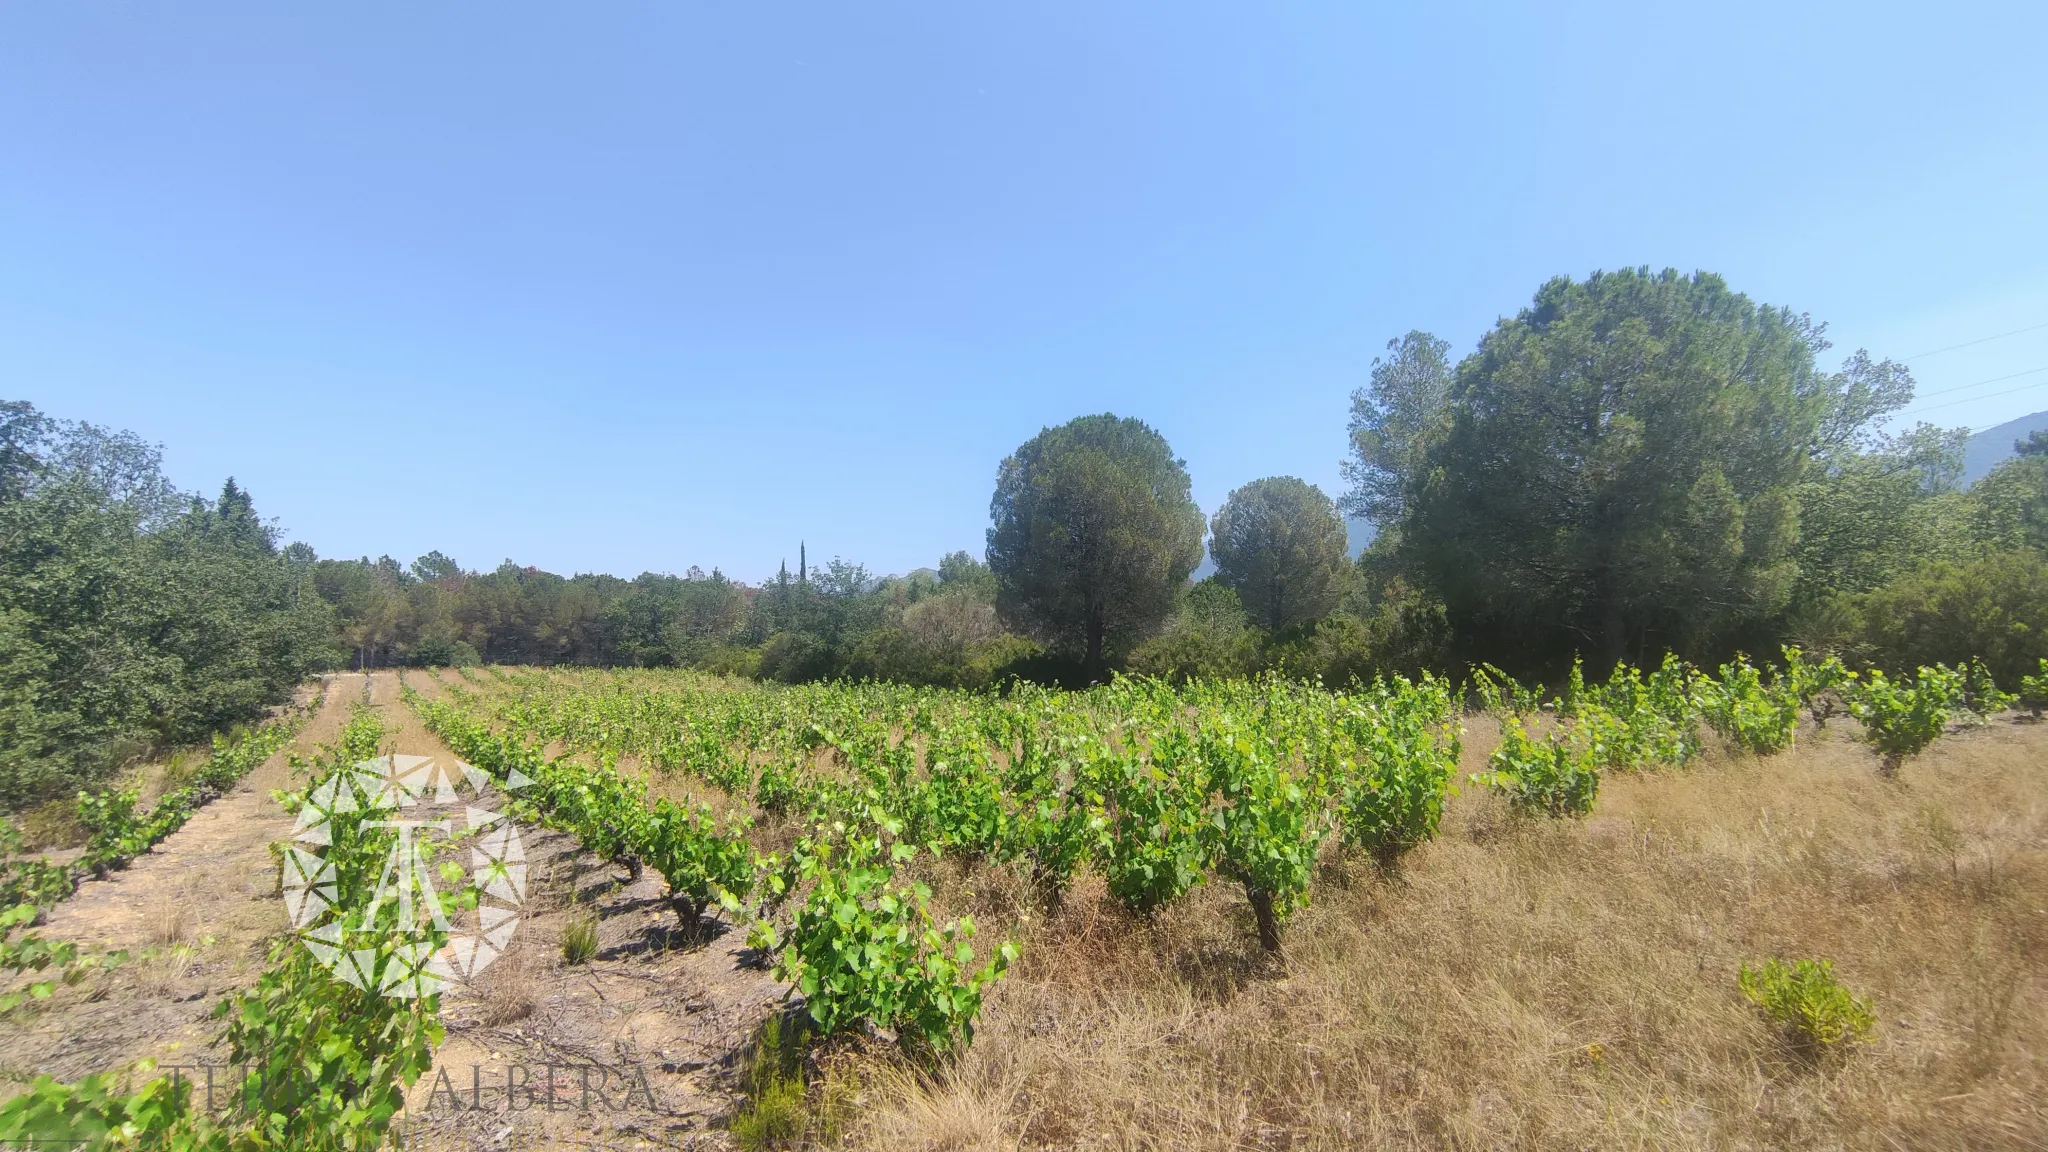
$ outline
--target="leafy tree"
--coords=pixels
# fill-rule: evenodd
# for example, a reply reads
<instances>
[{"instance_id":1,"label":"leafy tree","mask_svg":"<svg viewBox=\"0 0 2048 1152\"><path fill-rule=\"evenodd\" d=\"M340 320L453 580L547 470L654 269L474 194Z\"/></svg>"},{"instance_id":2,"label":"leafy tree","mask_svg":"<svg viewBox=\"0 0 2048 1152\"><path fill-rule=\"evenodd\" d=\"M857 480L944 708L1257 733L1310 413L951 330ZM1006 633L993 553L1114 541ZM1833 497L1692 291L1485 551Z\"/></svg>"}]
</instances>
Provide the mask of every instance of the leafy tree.
<instances>
[{"instance_id":1,"label":"leafy tree","mask_svg":"<svg viewBox=\"0 0 2048 1152\"><path fill-rule=\"evenodd\" d=\"M2048 448L2048 438L2020 442L2021 454L2002 462L1972 487L1967 496L1968 513L1975 536L1995 547L2048 549L2048 454L2030 447L2037 442Z\"/></svg>"},{"instance_id":2,"label":"leafy tree","mask_svg":"<svg viewBox=\"0 0 2048 1152\"><path fill-rule=\"evenodd\" d=\"M1548 282L1518 316L1501 322L1458 367L1442 432L1402 480L1402 542L1410 561L1442 598L1471 655L1547 666L1574 649L1591 649L1607 661L1669 647L1697 653L1718 649L1734 632L1775 616L1789 601L1797 573L1798 488L1815 456L1860 443L1872 421L1910 396L1910 377L1897 365L1858 355L1838 374L1818 371L1814 353L1826 345L1820 328L1787 310L1758 306L1713 275L1637 269Z\"/></svg>"},{"instance_id":3,"label":"leafy tree","mask_svg":"<svg viewBox=\"0 0 2048 1152\"><path fill-rule=\"evenodd\" d=\"M0 806L16 806L91 783L128 757L152 746L191 741L282 701L305 675L332 660L330 616L310 585L310 568L297 554L279 555L273 530L258 518L249 495L230 480L214 502L178 493L162 475L158 451L129 434L50 420L25 403L0 404Z\"/></svg>"},{"instance_id":4,"label":"leafy tree","mask_svg":"<svg viewBox=\"0 0 2048 1152\"><path fill-rule=\"evenodd\" d=\"M410 571L413 577L422 582L433 582L459 579L464 573L457 562L436 549L413 561Z\"/></svg>"},{"instance_id":5,"label":"leafy tree","mask_svg":"<svg viewBox=\"0 0 2048 1152\"><path fill-rule=\"evenodd\" d=\"M1865 593L1933 556L1958 556L1969 548L1961 498L1955 491L1965 430L1942 430L1925 424L1896 437L1879 437L1861 446L1838 449L1816 459L1797 488L1799 539L1793 554L1799 566L1792 604L1801 609L1835 596Z\"/></svg>"},{"instance_id":6,"label":"leafy tree","mask_svg":"<svg viewBox=\"0 0 2048 1152\"><path fill-rule=\"evenodd\" d=\"M962 550L949 553L941 559L938 569L940 586L948 590L960 590L993 603L996 591L996 580L988 565Z\"/></svg>"},{"instance_id":7,"label":"leafy tree","mask_svg":"<svg viewBox=\"0 0 2048 1152\"><path fill-rule=\"evenodd\" d=\"M1210 550L1217 562L1219 579L1235 591L1253 620L1273 634L1325 616L1337 605L1350 569L1346 528L1332 501L1319 488L1293 477L1275 477L1255 481L1232 492L1211 522Z\"/></svg>"},{"instance_id":8,"label":"leafy tree","mask_svg":"<svg viewBox=\"0 0 2048 1152\"><path fill-rule=\"evenodd\" d=\"M1368 387L1352 393L1349 430L1352 458L1342 463L1343 474L1353 487L1345 498L1345 511L1368 518L1382 528L1398 524L1405 513L1407 493L1429 446L1441 437L1446 425L1453 372L1448 343L1425 332L1413 331L1388 344L1389 357L1374 359Z\"/></svg>"},{"instance_id":9,"label":"leafy tree","mask_svg":"<svg viewBox=\"0 0 2048 1152\"><path fill-rule=\"evenodd\" d=\"M2014 687L2048 655L2048 563L2038 551L1992 552L1966 564L1932 562L1899 577L1865 597L1861 606L1869 658L1879 666L1906 673L1922 665L1967 666L1972 658L1981 658L1999 684Z\"/></svg>"},{"instance_id":10,"label":"leafy tree","mask_svg":"<svg viewBox=\"0 0 2048 1152\"><path fill-rule=\"evenodd\" d=\"M1054 648L1080 657L1085 674L1099 676L1110 653L1120 651L1158 626L1174 606L1175 598L1202 555L1203 517L1191 498L1189 476L1162 436L1139 420L1105 414L1078 418L1060 427L1045 429L1002 462L991 507L993 524L987 535L987 561L997 580L996 607L1005 621Z\"/></svg>"},{"instance_id":11,"label":"leafy tree","mask_svg":"<svg viewBox=\"0 0 2048 1152\"><path fill-rule=\"evenodd\" d=\"M1181 683L1194 679L1214 679L1244 675L1256 669L1259 661L1259 639L1243 609L1236 591L1213 576L1184 589L1175 613L1164 632L1137 645L1129 659L1129 670Z\"/></svg>"}]
</instances>

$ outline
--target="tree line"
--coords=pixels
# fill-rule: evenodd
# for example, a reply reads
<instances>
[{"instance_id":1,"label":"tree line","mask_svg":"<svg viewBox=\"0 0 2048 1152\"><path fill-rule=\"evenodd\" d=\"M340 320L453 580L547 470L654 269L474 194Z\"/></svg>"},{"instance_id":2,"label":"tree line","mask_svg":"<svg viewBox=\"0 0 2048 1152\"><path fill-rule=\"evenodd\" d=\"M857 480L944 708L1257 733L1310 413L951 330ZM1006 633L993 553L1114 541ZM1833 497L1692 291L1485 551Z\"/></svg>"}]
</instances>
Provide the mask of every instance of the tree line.
<instances>
[{"instance_id":1,"label":"tree line","mask_svg":"<svg viewBox=\"0 0 2048 1152\"><path fill-rule=\"evenodd\" d=\"M1559 678L1575 659L1655 665L1667 651L1704 665L1789 642L1879 668L1983 658L2002 681L2015 681L2048 654L2048 441L2037 435L1975 486L1960 486L1963 429L1883 430L1914 396L1907 368L1859 350L1828 372L1826 325L1732 291L1719 276L1630 269L1551 281L1461 357L1424 331L1393 339L1352 398L1341 494L1283 475L1241 485L1209 516L1196 506L1186 465L1157 431L1136 418L1092 414L1040 432L998 464L983 560L961 550L909 575L884 577L839 557L751 586L720 573L562 576L509 562L477 572L436 551L412 561L320 558L304 543L284 547L232 479L213 501L174 491L151 448L129 435L49 420L20 402L0 410L0 801L54 794L139 752L254 716L318 667L496 663L679 666L791 682L845 677L986 689L1014 678L1079 686L1124 670L1178 680L1272 671L1334 684L1389 673L1458 673L1483 661L1536 680ZM1351 556L1344 515L1372 523L1371 546ZM1216 573L1191 582L1206 550Z\"/></svg>"}]
</instances>

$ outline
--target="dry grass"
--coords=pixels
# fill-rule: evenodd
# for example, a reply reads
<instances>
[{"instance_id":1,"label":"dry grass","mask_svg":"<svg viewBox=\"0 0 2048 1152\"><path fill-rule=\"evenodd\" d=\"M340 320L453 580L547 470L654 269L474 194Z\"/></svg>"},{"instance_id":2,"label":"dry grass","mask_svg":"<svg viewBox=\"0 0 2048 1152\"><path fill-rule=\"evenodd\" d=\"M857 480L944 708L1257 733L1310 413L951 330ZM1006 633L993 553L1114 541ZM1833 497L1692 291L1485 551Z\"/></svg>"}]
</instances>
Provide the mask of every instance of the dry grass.
<instances>
[{"instance_id":1,"label":"dry grass","mask_svg":"<svg viewBox=\"0 0 2048 1152\"><path fill-rule=\"evenodd\" d=\"M192 916L189 908L184 903L172 901L163 903L156 908L149 927L149 941L151 945L163 948L169 948L186 942L192 934Z\"/></svg>"},{"instance_id":2,"label":"dry grass","mask_svg":"<svg viewBox=\"0 0 2048 1152\"><path fill-rule=\"evenodd\" d=\"M480 1022L486 1028L498 1028L525 1019L533 1014L537 1006L532 990L532 983L521 959L508 954L489 967L481 979L482 1007Z\"/></svg>"},{"instance_id":3,"label":"dry grass","mask_svg":"<svg viewBox=\"0 0 2048 1152\"><path fill-rule=\"evenodd\" d=\"M973 1049L937 1079L871 1068L864 1087L862 1143L881 1149L1104 1148L2038 1148L2048 1140L2048 727L2002 724L1948 738L1886 782L1868 751L1837 732L1805 733L1795 751L1764 761L1724 754L1691 771L1607 779L1592 820L1522 823L1471 787L1452 802L1442 838L1416 852L1391 880L1359 862L1331 861L1279 961L1259 954L1242 898L1215 883L1150 925L1119 915L1084 881L1061 912L1028 930L1025 961L992 996ZM1797 1055L1736 990L1738 964L1771 956L1823 958L1880 1013L1876 1042L1839 1060L1816 1064ZM1473 744L1490 744L1490 721L1473 719Z\"/></svg>"}]
</instances>

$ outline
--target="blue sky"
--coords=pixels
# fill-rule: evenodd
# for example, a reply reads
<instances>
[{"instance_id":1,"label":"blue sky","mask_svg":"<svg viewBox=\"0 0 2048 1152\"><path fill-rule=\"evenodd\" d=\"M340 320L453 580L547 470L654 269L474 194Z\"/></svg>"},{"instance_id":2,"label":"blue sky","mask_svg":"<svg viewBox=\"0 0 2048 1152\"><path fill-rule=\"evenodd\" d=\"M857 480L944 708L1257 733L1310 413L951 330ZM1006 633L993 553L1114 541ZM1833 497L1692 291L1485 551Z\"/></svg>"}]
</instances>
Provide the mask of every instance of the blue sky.
<instances>
[{"instance_id":1,"label":"blue sky","mask_svg":"<svg viewBox=\"0 0 2048 1152\"><path fill-rule=\"evenodd\" d=\"M901 572L957 547L980 552L996 463L1043 425L1102 410L1146 418L1187 460L1204 511L1254 477L1294 473L1337 493L1348 397L1388 339L1419 326L1465 349L1551 275L1638 264L1719 271L1739 290L1828 319L1840 347L1906 357L2048 321L2048 91L2038 73L2048 14L2041 5L1646 4L1224 5L188 5L73 3L0 9L0 394L160 440L179 483L212 490L231 472L288 531L328 555L449 553L475 568L509 557L563 571L712 568L761 579L798 545ZM2048 328L1915 359L1927 420L1983 427L2048 406Z\"/></svg>"}]
</instances>

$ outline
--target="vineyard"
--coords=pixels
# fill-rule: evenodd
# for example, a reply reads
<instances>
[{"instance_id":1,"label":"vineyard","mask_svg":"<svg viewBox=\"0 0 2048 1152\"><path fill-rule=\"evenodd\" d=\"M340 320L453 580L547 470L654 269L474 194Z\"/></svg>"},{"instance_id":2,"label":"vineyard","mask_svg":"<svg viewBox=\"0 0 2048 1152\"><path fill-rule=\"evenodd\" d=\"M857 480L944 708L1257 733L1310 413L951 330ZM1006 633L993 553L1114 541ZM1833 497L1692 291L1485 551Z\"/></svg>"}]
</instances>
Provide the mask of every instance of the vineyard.
<instances>
[{"instance_id":1,"label":"vineyard","mask_svg":"<svg viewBox=\"0 0 2048 1152\"><path fill-rule=\"evenodd\" d=\"M1945 733L2048 698L2048 665L2009 696L1978 666L1889 678L1788 651L1773 665L1621 667L1594 681L1577 669L1554 696L1483 668L1464 686L1428 676L1339 692L1274 677L1186 685L1127 678L1080 693L1020 687L1003 696L865 683L766 688L685 672L492 669L437 676L431 692L406 689L402 702L449 748L509 792L515 817L570 837L625 882L656 875L684 946L732 930L790 994L802 1026L775 1038L789 1073L751 1081L731 1129L774 1139L822 1132L800 1099L818 1095L833 1053L860 1052L915 1077L966 1076L989 998L1049 939L1045 924L1092 924L1108 908L1132 939L1163 931L1199 896L1241 935L1243 952L1215 942L1241 973L1296 968L1296 924L1320 900L1351 897L1362 876L1407 885L1408 859L1443 832L1447 800L1465 792L1497 802L1512 827L1569 826L1593 813L1605 781L1669 774L1720 754L1768 765L1801 738L1855 731L1870 780L1890 780ZM59 1136L180 1149L299 1147L319 1132L339 1147L377 1147L441 1038L436 997L394 1001L345 987L294 944L277 946L260 984L221 1004L222 1045L258 1069L226 1118L194 1112L170 1080L39 1082L0 1109L0 1140ZM112 868L165 835L202 790L137 813L132 793L80 797L94 841L78 871ZM364 710L330 749L302 765L307 787L280 797L288 810L380 746L381 724ZM369 885L389 832L337 830L333 854L343 892ZM290 718L221 748L198 789L213 788L291 738ZM57 953L30 934L9 945L10 968L78 971L120 959ZM1824 966L1800 964L1812 993L1868 1015ZM1808 985L1766 989L1744 961L1742 991L1760 1004L1793 1003ZM1499 733L1479 772L1460 762L1481 718ZM6 881L54 900L65 885L30 869ZM8 931L33 922L37 900L23 896ZM1775 959L1755 972L1792 982Z\"/></svg>"}]
</instances>

